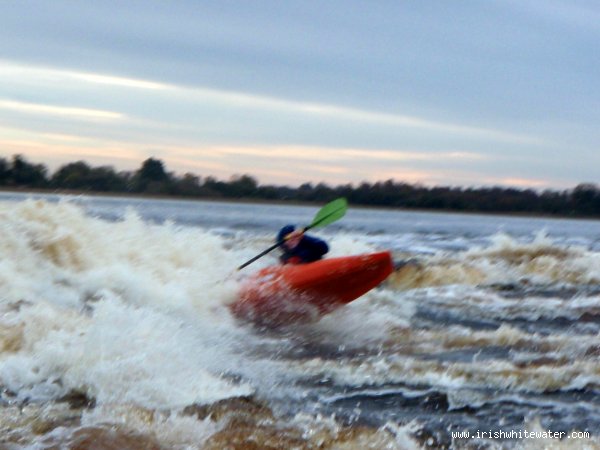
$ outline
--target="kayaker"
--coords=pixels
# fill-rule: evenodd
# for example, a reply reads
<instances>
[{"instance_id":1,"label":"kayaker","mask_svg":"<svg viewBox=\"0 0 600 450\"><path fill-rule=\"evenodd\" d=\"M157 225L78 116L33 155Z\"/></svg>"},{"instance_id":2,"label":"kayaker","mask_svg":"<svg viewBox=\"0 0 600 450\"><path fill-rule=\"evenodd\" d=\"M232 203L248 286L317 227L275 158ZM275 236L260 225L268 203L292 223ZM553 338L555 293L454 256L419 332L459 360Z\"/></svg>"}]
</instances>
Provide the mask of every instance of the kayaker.
<instances>
[{"instance_id":1,"label":"kayaker","mask_svg":"<svg viewBox=\"0 0 600 450\"><path fill-rule=\"evenodd\" d=\"M277 242L284 241L281 247L283 252L279 259L284 264L302 264L320 260L329 250L328 244L324 241L313 236L307 235L301 230L296 230L293 225L285 225L279 232L277 236Z\"/></svg>"}]
</instances>

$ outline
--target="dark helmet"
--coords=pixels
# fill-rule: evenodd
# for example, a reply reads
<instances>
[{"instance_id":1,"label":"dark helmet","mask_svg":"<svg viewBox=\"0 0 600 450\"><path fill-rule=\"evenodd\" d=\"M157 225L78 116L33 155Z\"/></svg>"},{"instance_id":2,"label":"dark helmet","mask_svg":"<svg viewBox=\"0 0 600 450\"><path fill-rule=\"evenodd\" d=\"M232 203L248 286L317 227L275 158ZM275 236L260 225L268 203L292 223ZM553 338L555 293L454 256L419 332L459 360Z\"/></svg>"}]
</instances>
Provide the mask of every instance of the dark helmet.
<instances>
[{"instance_id":1,"label":"dark helmet","mask_svg":"<svg viewBox=\"0 0 600 450\"><path fill-rule=\"evenodd\" d=\"M277 242L280 242L284 240L285 236L286 236L291 233L295 230L295 226L293 225L287 225L280 229L278 233L277 238Z\"/></svg>"}]
</instances>

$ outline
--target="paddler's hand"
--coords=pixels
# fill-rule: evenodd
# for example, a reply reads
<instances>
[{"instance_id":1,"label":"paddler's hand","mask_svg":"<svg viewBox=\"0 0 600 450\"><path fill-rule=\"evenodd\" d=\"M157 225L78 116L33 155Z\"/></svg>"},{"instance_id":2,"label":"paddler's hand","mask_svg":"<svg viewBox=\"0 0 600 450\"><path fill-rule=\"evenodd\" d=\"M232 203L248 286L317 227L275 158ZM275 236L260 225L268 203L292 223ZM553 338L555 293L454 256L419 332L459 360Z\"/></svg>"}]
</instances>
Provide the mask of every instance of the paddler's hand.
<instances>
[{"instance_id":1,"label":"paddler's hand","mask_svg":"<svg viewBox=\"0 0 600 450\"><path fill-rule=\"evenodd\" d=\"M302 239L304 232L301 230L296 230L291 233L285 236L285 240L284 244L287 248L292 249L293 249L298 246L298 245Z\"/></svg>"}]
</instances>

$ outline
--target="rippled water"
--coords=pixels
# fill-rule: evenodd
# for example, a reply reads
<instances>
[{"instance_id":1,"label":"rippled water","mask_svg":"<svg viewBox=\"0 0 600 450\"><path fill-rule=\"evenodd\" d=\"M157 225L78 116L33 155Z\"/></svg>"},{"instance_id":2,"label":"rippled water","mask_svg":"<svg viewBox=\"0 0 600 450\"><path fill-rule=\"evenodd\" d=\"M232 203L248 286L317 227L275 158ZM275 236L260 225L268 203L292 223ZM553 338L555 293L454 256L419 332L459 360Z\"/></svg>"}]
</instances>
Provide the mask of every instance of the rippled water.
<instances>
[{"instance_id":1,"label":"rippled water","mask_svg":"<svg viewBox=\"0 0 600 450\"><path fill-rule=\"evenodd\" d=\"M398 269L383 286L315 323L272 330L234 321L227 308L245 274L231 276L237 266L270 245L277 228L287 223L309 224L317 207L88 197L0 195L0 287L0 448L88 448L91 441L102 448L470 448L599 448L600 410L600 222L394 211L352 208L343 220L318 232L330 242L334 256L392 249ZM523 432L587 432L583 439L526 438ZM246 268L246 274L277 261L274 253Z\"/></svg>"}]
</instances>

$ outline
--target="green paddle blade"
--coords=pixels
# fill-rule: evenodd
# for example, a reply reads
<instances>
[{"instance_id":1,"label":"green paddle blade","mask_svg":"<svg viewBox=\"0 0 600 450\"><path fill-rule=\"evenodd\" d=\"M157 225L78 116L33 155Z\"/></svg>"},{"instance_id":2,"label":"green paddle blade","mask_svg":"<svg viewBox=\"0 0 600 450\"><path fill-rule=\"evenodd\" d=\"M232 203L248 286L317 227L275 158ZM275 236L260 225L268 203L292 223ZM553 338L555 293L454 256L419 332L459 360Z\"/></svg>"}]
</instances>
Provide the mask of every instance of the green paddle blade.
<instances>
[{"instance_id":1,"label":"green paddle blade","mask_svg":"<svg viewBox=\"0 0 600 450\"><path fill-rule=\"evenodd\" d=\"M312 222L306 229L312 228L320 226L325 226L334 222L338 220L344 216L347 210L348 205L346 198L339 198L327 204L317 213Z\"/></svg>"}]
</instances>

